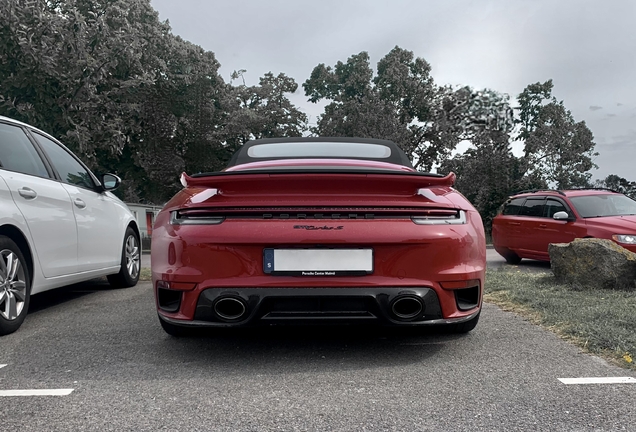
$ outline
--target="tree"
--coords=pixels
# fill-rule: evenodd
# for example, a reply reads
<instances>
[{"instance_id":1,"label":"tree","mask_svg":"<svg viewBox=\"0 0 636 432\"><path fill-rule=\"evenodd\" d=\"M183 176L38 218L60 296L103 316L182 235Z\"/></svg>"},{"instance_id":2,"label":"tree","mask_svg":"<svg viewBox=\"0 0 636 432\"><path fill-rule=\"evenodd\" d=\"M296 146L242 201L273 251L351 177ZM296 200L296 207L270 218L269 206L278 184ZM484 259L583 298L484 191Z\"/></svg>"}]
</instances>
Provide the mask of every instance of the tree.
<instances>
[{"instance_id":1,"label":"tree","mask_svg":"<svg viewBox=\"0 0 636 432\"><path fill-rule=\"evenodd\" d=\"M632 198L632 199L636 199L636 182L626 180L626 179L614 174L610 174L604 180L595 180L594 186L600 188L605 188L613 190L624 194Z\"/></svg>"},{"instance_id":2,"label":"tree","mask_svg":"<svg viewBox=\"0 0 636 432\"><path fill-rule=\"evenodd\" d=\"M155 50L148 48L155 46L169 30L168 26L159 22L156 13L147 0L112 0L99 2L86 0L51 1L39 0L8 0L0 5L0 72L2 112L40 127L57 136L86 159L94 160L94 149L109 146L113 152L119 152L126 144L127 118L138 102L131 97L130 89L152 83L156 66Z\"/></svg>"},{"instance_id":3,"label":"tree","mask_svg":"<svg viewBox=\"0 0 636 432\"><path fill-rule=\"evenodd\" d=\"M133 176L139 198L154 203L164 202L180 189L178 179L183 170L192 173L218 170L224 166L226 159L223 155L223 123L225 119L225 110L223 106L227 97L227 86L218 74L219 64L212 53L178 37L171 36L165 38L160 47L161 66L152 85L137 89L141 102L135 113L135 124L140 126L130 133L130 153L121 155L131 157L135 166L127 166L127 172Z\"/></svg>"},{"instance_id":4,"label":"tree","mask_svg":"<svg viewBox=\"0 0 636 432\"><path fill-rule=\"evenodd\" d=\"M464 154L459 154L443 163L437 171L443 173L455 172L457 176L455 187L471 202L480 213L487 233L490 233L492 220L496 215L498 210L508 197L518 191L526 189L543 188L548 186L540 179L525 175L526 170L521 159L514 156L510 148L510 140L508 134L501 131L493 130L475 134L472 139L472 146Z\"/></svg>"},{"instance_id":5,"label":"tree","mask_svg":"<svg viewBox=\"0 0 636 432\"><path fill-rule=\"evenodd\" d=\"M344 63L339 61L333 68L320 64L314 68L309 79L303 85L306 94L313 103L323 99L332 101L325 107L325 113L319 118L317 126L312 130L316 134L326 136L355 136L359 137L389 139L395 142L409 155L413 156L416 166L428 170L440 158L440 154L446 152L439 143L433 144L429 142L430 134L426 134L430 128L425 125L431 119L429 105L432 101L435 90L428 63L420 58L415 58L412 52L395 47L378 64L378 72L375 77L369 63L368 53L364 52L352 56Z\"/></svg>"},{"instance_id":6,"label":"tree","mask_svg":"<svg viewBox=\"0 0 636 432\"><path fill-rule=\"evenodd\" d=\"M194 171L218 169L227 159L217 159L217 151L222 148L222 101L228 88L217 73L219 65L212 53L171 34L169 25L159 21L148 0L71 0L57 1L35 0L9 0L0 4L0 113L34 124L61 139L95 170L116 172L124 178L123 198L133 201L163 202L178 189L178 177L182 170Z\"/></svg>"},{"instance_id":7,"label":"tree","mask_svg":"<svg viewBox=\"0 0 636 432\"><path fill-rule=\"evenodd\" d=\"M344 63L339 61L333 68L320 64L314 68L309 79L303 85L306 95L312 103L325 99L331 102L325 107L325 111L312 131L316 134L326 136L352 136L390 139L395 142L411 157L416 168L427 171L449 157L452 151L462 139L466 139L479 129L491 129L496 125L500 127L507 123L499 117L509 115L506 98L492 99L496 92L473 92L470 88L453 89L449 87L436 87L430 74L430 65L423 59L414 57L412 52L396 47L379 61L375 77L369 63L369 55L365 52L352 56ZM476 120L483 123L478 127Z\"/></svg>"},{"instance_id":8,"label":"tree","mask_svg":"<svg viewBox=\"0 0 636 432\"><path fill-rule=\"evenodd\" d=\"M523 140L527 139L530 135L538 126L542 107L546 105L553 98L551 93L553 88L552 79L542 83L538 82L533 84L529 84L518 97L519 106L519 118L517 121L521 126L521 130L519 135L519 139Z\"/></svg>"},{"instance_id":9,"label":"tree","mask_svg":"<svg viewBox=\"0 0 636 432\"><path fill-rule=\"evenodd\" d=\"M224 135L230 149L234 150L250 139L302 136L307 129L307 116L292 104L287 95L296 91L298 86L294 79L280 73L275 77L273 73L269 72L259 79L259 86L247 86L243 83L235 87L230 86L228 92L227 110ZM232 73L232 79L243 78L244 70Z\"/></svg>"},{"instance_id":10,"label":"tree","mask_svg":"<svg viewBox=\"0 0 636 432\"><path fill-rule=\"evenodd\" d=\"M588 186L591 176L590 170L596 167L591 158L599 154L594 151L593 135L584 122L575 122L571 112L564 107L563 101L557 101L551 94L552 82L547 80L544 84L536 83L528 86L518 97L520 104L518 124L522 127L518 138L525 140L524 151L524 160L528 169L528 174L540 178L559 189Z\"/></svg>"},{"instance_id":11,"label":"tree","mask_svg":"<svg viewBox=\"0 0 636 432\"><path fill-rule=\"evenodd\" d=\"M546 188L550 186L561 188L584 187L589 185L590 169L594 166L592 160L594 144L592 134L583 122L576 123L563 104L551 96L552 82L530 84L518 97L520 107L517 118L513 117L505 96L489 90L476 92L468 88L461 88L453 92L449 90L447 103L455 107L444 111L451 115L450 123L463 132L463 137L471 142L472 146L469 150L443 163L438 171L445 173L453 170L457 175L456 187L472 202L481 214L487 231L499 207L508 196L521 190ZM512 154L510 145L515 123L519 126L517 139L524 141L524 156L516 157Z\"/></svg>"}]
</instances>

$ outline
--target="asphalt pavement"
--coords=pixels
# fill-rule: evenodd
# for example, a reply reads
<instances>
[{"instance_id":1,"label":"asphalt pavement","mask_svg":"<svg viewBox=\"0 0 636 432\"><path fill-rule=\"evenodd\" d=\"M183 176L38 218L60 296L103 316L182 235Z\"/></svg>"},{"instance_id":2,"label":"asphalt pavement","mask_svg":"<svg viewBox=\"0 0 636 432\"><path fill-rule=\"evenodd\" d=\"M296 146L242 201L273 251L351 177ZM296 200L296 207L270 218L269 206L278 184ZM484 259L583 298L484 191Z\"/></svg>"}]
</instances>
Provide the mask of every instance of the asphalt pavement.
<instances>
[{"instance_id":1,"label":"asphalt pavement","mask_svg":"<svg viewBox=\"0 0 636 432\"><path fill-rule=\"evenodd\" d=\"M518 270L523 272L538 273L550 273L551 271L550 262L522 259L520 263L515 265L509 264L492 248L487 248L487 268L494 270Z\"/></svg>"},{"instance_id":2,"label":"asphalt pavement","mask_svg":"<svg viewBox=\"0 0 636 432\"><path fill-rule=\"evenodd\" d=\"M566 385L559 378L612 377L636 381L636 374L589 355L518 316L486 303L478 327L467 335L338 328L278 328L245 332L204 332L194 337L175 339L164 333L159 325L149 281L128 289L110 289L105 282L95 281L33 296L32 307L21 330L0 339L0 391L12 394L61 390L62 396L0 396L0 430L15 431L424 431L633 431L636 422L635 383Z\"/></svg>"}]
</instances>

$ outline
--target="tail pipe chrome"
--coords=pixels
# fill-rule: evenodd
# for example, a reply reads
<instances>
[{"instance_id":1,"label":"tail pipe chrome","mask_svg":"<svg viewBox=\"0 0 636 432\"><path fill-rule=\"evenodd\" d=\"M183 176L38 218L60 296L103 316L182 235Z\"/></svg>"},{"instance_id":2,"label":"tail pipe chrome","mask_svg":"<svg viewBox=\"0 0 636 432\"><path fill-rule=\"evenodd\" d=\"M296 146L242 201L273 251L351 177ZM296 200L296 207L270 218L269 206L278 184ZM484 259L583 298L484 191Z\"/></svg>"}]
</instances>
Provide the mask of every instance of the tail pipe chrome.
<instances>
[{"instance_id":1,"label":"tail pipe chrome","mask_svg":"<svg viewBox=\"0 0 636 432\"><path fill-rule=\"evenodd\" d=\"M240 298L227 296L229 297L223 297L217 300L214 305L214 312L219 318L225 321L238 321L244 318L247 314L247 310L246 303Z\"/></svg>"},{"instance_id":2,"label":"tail pipe chrome","mask_svg":"<svg viewBox=\"0 0 636 432\"><path fill-rule=\"evenodd\" d=\"M424 309L424 304L421 298L415 295L402 295L395 298L390 305L390 311L395 319L403 321L409 321L420 317Z\"/></svg>"}]
</instances>

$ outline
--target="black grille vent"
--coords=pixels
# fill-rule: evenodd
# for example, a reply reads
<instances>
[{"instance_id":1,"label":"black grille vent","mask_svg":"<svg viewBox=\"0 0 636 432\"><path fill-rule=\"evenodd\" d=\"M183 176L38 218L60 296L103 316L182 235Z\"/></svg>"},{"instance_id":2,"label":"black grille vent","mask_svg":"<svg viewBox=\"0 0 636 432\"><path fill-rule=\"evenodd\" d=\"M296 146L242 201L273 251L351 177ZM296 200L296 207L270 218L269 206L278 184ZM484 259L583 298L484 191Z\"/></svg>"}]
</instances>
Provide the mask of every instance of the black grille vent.
<instances>
[{"instance_id":1,"label":"black grille vent","mask_svg":"<svg viewBox=\"0 0 636 432\"><path fill-rule=\"evenodd\" d=\"M362 220L385 219L403 219L417 216L424 217L446 217L458 214L456 209L415 207L407 208L344 208L192 208L179 210L179 215L193 217L222 217L229 219L301 220Z\"/></svg>"}]
</instances>

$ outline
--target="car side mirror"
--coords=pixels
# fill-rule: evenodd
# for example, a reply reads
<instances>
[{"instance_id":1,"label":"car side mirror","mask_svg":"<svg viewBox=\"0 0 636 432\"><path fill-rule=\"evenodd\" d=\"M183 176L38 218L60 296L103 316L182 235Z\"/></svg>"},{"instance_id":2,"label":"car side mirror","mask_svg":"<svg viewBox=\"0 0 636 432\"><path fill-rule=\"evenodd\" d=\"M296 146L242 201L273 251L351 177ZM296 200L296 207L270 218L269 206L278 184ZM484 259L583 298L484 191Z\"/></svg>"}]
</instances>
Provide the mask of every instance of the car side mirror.
<instances>
[{"instance_id":1,"label":"car side mirror","mask_svg":"<svg viewBox=\"0 0 636 432\"><path fill-rule=\"evenodd\" d=\"M121 181L119 177L113 174L108 173L110 174L105 174L101 176L101 181L102 187L104 191L108 191L116 189L121 183Z\"/></svg>"},{"instance_id":2,"label":"car side mirror","mask_svg":"<svg viewBox=\"0 0 636 432\"><path fill-rule=\"evenodd\" d=\"M563 211L558 211L560 212L556 212L553 216L553 219L558 220L574 220L574 218L570 216L567 212Z\"/></svg>"}]
</instances>

